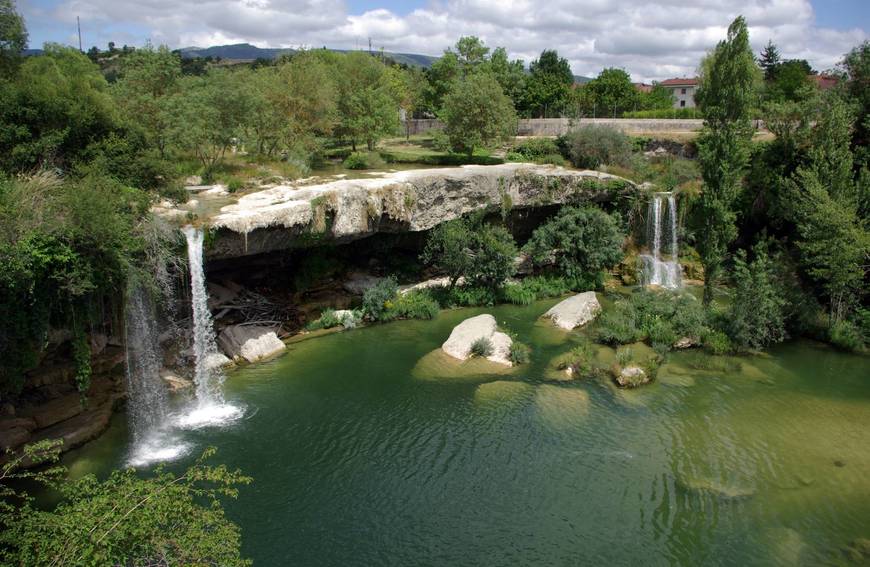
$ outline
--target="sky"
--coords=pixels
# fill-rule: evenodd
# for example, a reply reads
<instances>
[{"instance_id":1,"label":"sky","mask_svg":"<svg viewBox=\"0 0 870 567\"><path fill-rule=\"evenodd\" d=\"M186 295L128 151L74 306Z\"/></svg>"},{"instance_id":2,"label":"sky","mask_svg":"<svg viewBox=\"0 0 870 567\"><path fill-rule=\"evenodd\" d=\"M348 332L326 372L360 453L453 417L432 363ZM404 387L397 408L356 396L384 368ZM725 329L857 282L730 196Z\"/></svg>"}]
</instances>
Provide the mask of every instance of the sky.
<instances>
[{"instance_id":1,"label":"sky","mask_svg":"<svg viewBox=\"0 0 870 567\"><path fill-rule=\"evenodd\" d=\"M568 59L575 74L594 77L605 67L623 67L637 82L694 75L700 58L722 38L734 17L742 13L749 24L751 41L757 53L771 39L785 58L806 58L817 71L832 68L848 50L870 37L870 0L413 0L404 2L397 0L16 0L30 32L30 47L39 47L47 41L76 45L76 15L81 19L84 49L96 44L104 49L109 40L121 45L166 44L173 48L193 46L201 47L246 42L262 47L297 47L367 48L370 37L374 48L390 51L439 55L462 35L477 35L490 47L504 46L511 57L530 62L544 49L554 49Z\"/></svg>"}]
</instances>

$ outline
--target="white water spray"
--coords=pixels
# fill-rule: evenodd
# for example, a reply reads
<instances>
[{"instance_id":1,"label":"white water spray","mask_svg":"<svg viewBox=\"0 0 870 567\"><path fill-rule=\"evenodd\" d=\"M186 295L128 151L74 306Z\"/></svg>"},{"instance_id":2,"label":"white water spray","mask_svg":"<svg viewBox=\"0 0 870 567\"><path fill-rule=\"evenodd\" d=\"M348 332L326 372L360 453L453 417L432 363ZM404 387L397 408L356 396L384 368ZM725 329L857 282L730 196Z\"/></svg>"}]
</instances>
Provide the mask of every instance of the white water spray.
<instances>
[{"instance_id":1,"label":"white water spray","mask_svg":"<svg viewBox=\"0 0 870 567\"><path fill-rule=\"evenodd\" d=\"M212 317L207 304L208 297L203 266L203 230L187 226L183 229L187 242L191 287L193 323L194 379L196 390L197 403L196 407L178 420L178 426L193 428L201 425L218 424L234 419L241 414L240 409L224 403L221 387L224 380L224 374L219 364L222 358L216 346Z\"/></svg>"},{"instance_id":2,"label":"white water spray","mask_svg":"<svg viewBox=\"0 0 870 567\"><path fill-rule=\"evenodd\" d=\"M672 192L654 194L649 206L647 222L647 237L650 253L640 255L641 264L641 278L644 285L656 285L669 289L676 289L682 286L681 269L678 260L677 215L676 201ZM664 246L667 256L662 253L664 239ZM663 235L663 227L667 227L666 231ZM662 207L667 202L666 210Z\"/></svg>"},{"instance_id":3,"label":"white water spray","mask_svg":"<svg viewBox=\"0 0 870 567\"><path fill-rule=\"evenodd\" d=\"M132 439L132 444L129 462L130 466L140 466L156 461L171 460L185 453L188 447L171 434L168 423L169 403L167 392L160 376L161 353L157 338L156 317L152 302L147 292L140 285L129 290L125 312L125 346L126 364L125 377L128 397L127 412Z\"/></svg>"}]
</instances>

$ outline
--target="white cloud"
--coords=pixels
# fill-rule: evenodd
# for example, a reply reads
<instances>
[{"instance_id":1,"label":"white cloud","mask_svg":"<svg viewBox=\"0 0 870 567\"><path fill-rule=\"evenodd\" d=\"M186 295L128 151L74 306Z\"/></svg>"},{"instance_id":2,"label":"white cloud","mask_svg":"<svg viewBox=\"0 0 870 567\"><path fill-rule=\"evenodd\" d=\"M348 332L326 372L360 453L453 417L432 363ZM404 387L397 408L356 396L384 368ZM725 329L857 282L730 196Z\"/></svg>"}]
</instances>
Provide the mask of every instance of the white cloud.
<instances>
[{"instance_id":1,"label":"white cloud","mask_svg":"<svg viewBox=\"0 0 870 567\"><path fill-rule=\"evenodd\" d=\"M437 55L463 35L479 35L490 47L505 46L512 56L530 62L545 48L554 48L570 60L574 73L594 76L605 66L625 67L637 80L661 79L671 76L693 74L702 55L724 37L726 27L738 13L746 17L756 53L771 38L785 57L807 58L816 69L829 69L852 47L868 37L863 29L843 31L816 27L810 0L696 0L690 3L680 0L533 0L436 0L403 16L382 8L350 15L343 0L63 0L52 13L40 16L67 23L77 15L100 39L109 40L120 24L146 30L151 41L177 47L192 45L203 46L247 41L259 46L288 47L306 45L348 48L367 46L369 37L376 48Z\"/></svg>"}]
</instances>

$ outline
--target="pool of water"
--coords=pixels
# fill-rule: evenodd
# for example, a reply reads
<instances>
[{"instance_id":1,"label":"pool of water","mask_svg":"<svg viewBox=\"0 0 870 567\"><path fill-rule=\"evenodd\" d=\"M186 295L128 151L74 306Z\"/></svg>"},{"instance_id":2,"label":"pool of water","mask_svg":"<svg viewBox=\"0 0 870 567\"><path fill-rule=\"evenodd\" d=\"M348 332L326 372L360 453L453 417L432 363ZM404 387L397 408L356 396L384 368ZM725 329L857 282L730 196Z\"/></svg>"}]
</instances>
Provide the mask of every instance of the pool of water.
<instances>
[{"instance_id":1,"label":"pool of water","mask_svg":"<svg viewBox=\"0 0 870 567\"><path fill-rule=\"evenodd\" d=\"M192 451L169 466L184 467L208 444L219 448L216 460L254 476L254 483L241 489L239 500L226 502L227 514L243 528L243 553L261 565L783 565L845 562L841 549L854 539L870 537L870 361L837 352L813 342L791 342L761 357L713 358L692 352L673 354L654 384L632 391L617 390L606 381L554 382L549 362L577 341L577 334L560 332L536 320L556 299L525 307L507 306L442 312L435 321L406 321L359 329L295 343L278 359L232 372L224 387L229 402L244 408L245 417L228 426L179 432ZM433 353L460 320L483 311L494 314L501 325L533 347L532 363L515 370L494 374L485 364L456 368ZM104 472L125 462L130 452L123 415L118 415L106 436L67 457L73 473Z\"/></svg>"}]
</instances>

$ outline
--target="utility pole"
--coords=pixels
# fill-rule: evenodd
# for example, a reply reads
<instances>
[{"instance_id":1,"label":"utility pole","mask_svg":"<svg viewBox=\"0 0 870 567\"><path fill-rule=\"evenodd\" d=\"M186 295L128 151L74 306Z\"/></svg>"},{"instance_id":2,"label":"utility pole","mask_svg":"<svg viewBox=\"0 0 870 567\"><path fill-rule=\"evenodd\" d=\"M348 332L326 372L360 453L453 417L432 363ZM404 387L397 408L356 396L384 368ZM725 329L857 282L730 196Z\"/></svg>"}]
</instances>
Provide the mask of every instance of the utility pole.
<instances>
[{"instance_id":1,"label":"utility pole","mask_svg":"<svg viewBox=\"0 0 870 567\"><path fill-rule=\"evenodd\" d=\"M372 49L372 42L371 37L368 38L369 54L371 55L373 54Z\"/></svg>"},{"instance_id":2,"label":"utility pole","mask_svg":"<svg viewBox=\"0 0 870 567\"><path fill-rule=\"evenodd\" d=\"M82 45L81 30L80 23L80 19L78 15L77 18L77 26L78 38L79 48L80 52L83 52Z\"/></svg>"}]
</instances>

